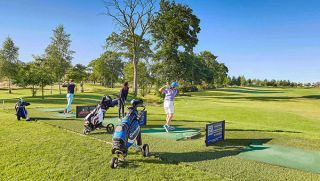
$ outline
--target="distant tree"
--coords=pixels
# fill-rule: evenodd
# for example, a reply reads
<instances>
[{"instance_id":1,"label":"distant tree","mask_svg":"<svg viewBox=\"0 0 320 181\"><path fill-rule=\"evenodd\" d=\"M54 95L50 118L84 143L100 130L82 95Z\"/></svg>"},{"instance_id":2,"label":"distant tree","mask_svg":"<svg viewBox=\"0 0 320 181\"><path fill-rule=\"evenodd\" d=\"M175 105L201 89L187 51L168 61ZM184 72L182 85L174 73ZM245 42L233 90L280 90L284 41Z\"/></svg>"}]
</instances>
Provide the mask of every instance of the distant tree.
<instances>
[{"instance_id":1,"label":"distant tree","mask_svg":"<svg viewBox=\"0 0 320 181\"><path fill-rule=\"evenodd\" d=\"M155 0L106 0L106 6L107 10L106 15L111 16L117 25L120 29L121 33L122 43L126 43L126 48L131 48L127 50L131 53L131 59L133 63L133 93L136 97L138 89L138 63L140 58L140 54L142 54L141 45L149 33L151 23L152 23L155 6L154 7Z\"/></svg>"},{"instance_id":2,"label":"distant tree","mask_svg":"<svg viewBox=\"0 0 320 181\"><path fill-rule=\"evenodd\" d=\"M8 38L3 42L2 48L0 51L0 68L1 76L3 76L7 78L8 80L8 88L10 95L12 92L12 87L11 89L12 79L13 81L16 77L17 79L18 71L19 67L18 66L19 63L18 58L19 54L18 52L19 48L16 46L15 45L13 41L10 37L6 37Z\"/></svg>"},{"instance_id":3,"label":"distant tree","mask_svg":"<svg viewBox=\"0 0 320 181\"><path fill-rule=\"evenodd\" d=\"M67 79L73 79L75 82L80 83L81 91L82 92L84 92L84 79L85 81L88 77L88 73L86 72L87 68L87 67L81 64L76 64L76 65L67 71Z\"/></svg>"},{"instance_id":4,"label":"distant tree","mask_svg":"<svg viewBox=\"0 0 320 181\"><path fill-rule=\"evenodd\" d=\"M105 86L110 85L112 88L114 84L122 75L123 77L123 62L122 62L120 54L119 54L115 52L108 51L104 53L97 59L91 61L89 64L90 67L92 67L93 72L91 73L96 77L103 83L101 84Z\"/></svg>"},{"instance_id":5,"label":"distant tree","mask_svg":"<svg viewBox=\"0 0 320 181\"><path fill-rule=\"evenodd\" d=\"M70 36L70 34L66 33L63 25L58 25L53 31L53 35L51 38L51 42L45 50L45 57L48 61L50 66L51 66L51 71L54 73L55 81L57 81L59 85L59 92L61 95L61 82L67 71L71 66L72 55L76 52L70 50L71 41Z\"/></svg>"},{"instance_id":6,"label":"distant tree","mask_svg":"<svg viewBox=\"0 0 320 181\"><path fill-rule=\"evenodd\" d=\"M241 75L243 76L240 76L239 80L240 82L240 86L246 86L247 81L246 80L245 76Z\"/></svg>"},{"instance_id":7,"label":"distant tree","mask_svg":"<svg viewBox=\"0 0 320 181\"><path fill-rule=\"evenodd\" d=\"M253 86L252 81L253 80L249 78L248 80L247 78L247 85L249 86Z\"/></svg>"},{"instance_id":8,"label":"distant tree","mask_svg":"<svg viewBox=\"0 0 320 181\"><path fill-rule=\"evenodd\" d=\"M36 87L39 83L38 78L39 80L38 71L34 61L31 62L25 64L21 64L20 67L19 74L19 78L17 82L17 85L22 87L26 87L31 86L32 96L32 97L36 96Z\"/></svg>"},{"instance_id":9,"label":"distant tree","mask_svg":"<svg viewBox=\"0 0 320 181\"><path fill-rule=\"evenodd\" d=\"M34 60L30 62L26 63L23 63L19 65L20 68L18 73L19 79L17 79L17 85L24 87L32 86L31 87L32 92L32 96L36 96L36 89L38 85L41 89L42 97L43 100L44 98L44 87L53 83L54 79L54 74L50 73L52 68L47 60L43 57L38 56L34 56Z\"/></svg>"}]
</instances>

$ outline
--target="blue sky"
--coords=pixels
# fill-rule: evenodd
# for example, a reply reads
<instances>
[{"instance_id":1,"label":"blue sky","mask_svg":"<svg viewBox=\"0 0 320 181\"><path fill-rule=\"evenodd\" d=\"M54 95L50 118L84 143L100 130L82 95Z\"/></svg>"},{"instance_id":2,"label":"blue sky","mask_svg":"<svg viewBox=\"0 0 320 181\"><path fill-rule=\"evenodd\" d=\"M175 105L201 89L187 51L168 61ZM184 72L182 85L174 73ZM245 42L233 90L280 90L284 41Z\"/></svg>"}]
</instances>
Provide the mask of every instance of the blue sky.
<instances>
[{"instance_id":1,"label":"blue sky","mask_svg":"<svg viewBox=\"0 0 320 181\"><path fill-rule=\"evenodd\" d=\"M195 49L196 53L207 49L219 57L219 61L224 63L229 67L230 75L244 75L251 78L288 79L293 81L310 82L320 81L320 74L319 70L320 64L319 58L320 46L320 1L311 0L196 0L177 0L190 6L201 20L201 32L199 36L199 43ZM110 18L101 14L105 12L103 0L57 0L53 1L37 0L0 0L0 42L10 35L20 49L20 59L24 61L30 61L33 55L43 54L45 47L49 44L53 29L59 24L63 24L67 32L71 34L72 42L72 49L76 51L72 62L86 64L91 60L98 57L103 51L102 47L107 36L113 31L117 30Z\"/></svg>"}]
</instances>

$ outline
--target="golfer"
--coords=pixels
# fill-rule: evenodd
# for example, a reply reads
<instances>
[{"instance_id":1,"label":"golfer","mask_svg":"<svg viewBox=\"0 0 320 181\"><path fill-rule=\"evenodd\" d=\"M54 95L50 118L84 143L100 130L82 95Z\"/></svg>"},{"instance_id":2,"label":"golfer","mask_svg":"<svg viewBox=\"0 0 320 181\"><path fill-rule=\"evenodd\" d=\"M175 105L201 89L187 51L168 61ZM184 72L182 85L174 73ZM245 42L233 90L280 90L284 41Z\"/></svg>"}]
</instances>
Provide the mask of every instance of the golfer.
<instances>
[{"instance_id":1,"label":"golfer","mask_svg":"<svg viewBox=\"0 0 320 181\"><path fill-rule=\"evenodd\" d=\"M166 132L167 132L171 131L175 129L173 126L170 126L173 116L174 112L174 99L178 92L179 91L175 88L179 86L177 82L172 82L170 87L161 87L159 90L160 92L165 94L164 103L164 109L167 115L166 118L166 124L163 126Z\"/></svg>"},{"instance_id":2,"label":"golfer","mask_svg":"<svg viewBox=\"0 0 320 181\"><path fill-rule=\"evenodd\" d=\"M118 114L119 118L125 117L124 116L124 107L126 102L127 96L129 91L128 82L125 82L123 85L123 86L120 91L119 95L119 99ZM121 114L122 112L122 116Z\"/></svg>"},{"instance_id":3,"label":"golfer","mask_svg":"<svg viewBox=\"0 0 320 181\"><path fill-rule=\"evenodd\" d=\"M72 80L71 78L69 82L66 82L66 80L62 86L63 87L67 87L67 96L66 94L67 102L67 106L65 110L64 109L64 113L70 113L71 111L71 104L73 100L74 96L74 92L75 86L73 78Z\"/></svg>"}]
</instances>

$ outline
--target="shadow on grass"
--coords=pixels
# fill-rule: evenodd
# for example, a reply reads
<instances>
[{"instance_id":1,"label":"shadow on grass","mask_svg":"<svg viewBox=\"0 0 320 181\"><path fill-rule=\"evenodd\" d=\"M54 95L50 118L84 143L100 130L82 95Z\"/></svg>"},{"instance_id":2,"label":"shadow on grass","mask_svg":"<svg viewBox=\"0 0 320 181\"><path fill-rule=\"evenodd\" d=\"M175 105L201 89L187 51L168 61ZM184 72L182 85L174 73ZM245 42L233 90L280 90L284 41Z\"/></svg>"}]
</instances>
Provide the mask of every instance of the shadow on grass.
<instances>
[{"instance_id":1,"label":"shadow on grass","mask_svg":"<svg viewBox=\"0 0 320 181\"><path fill-rule=\"evenodd\" d=\"M249 129L226 129L226 131L243 131L258 132L276 132L283 133L281 132L288 133L301 133L303 132L293 131L279 130L263 130Z\"/></svg>"},{"instance_id":2,"label":"shadow on grass","mask_svg":"<svg viewBox=\"0 0 320 181\"><path fill-rule=\"evenodd\" d=\"M281 93L285 93L286 91L279 90L275 90L261 89L254 89L248 88L242 87L244 88L240 88L224 89L217 89L217 91L228 92L243 93L260 94L268 94Z\"/></svg>"},{"instance_id":3,"label":"shadow on grass","mask_svg":"<svg viewBox=\"0 0 320 181\"><path fill-rule=\"evenodd\" d=\"M50 120L63 121L68 120L79 121L79 119L71 118L62 118L64 117L60 118L57 118L53 117L55 118L45 117L31 117L31 119L38 121L46 121Z\"/></svg>"},{"instance_id":4,"label":"shadow on grass","mask_svg":"<svg viewBox=\"0 0 320 181\"><path fill-rule=\"evenodd\" d=\"M209 146L212 149L208 150L201 151L185 152L180 153L168 152L158 152L154 153L154 156L158 157L163 161L167 163L176 164L180 162L195 162L212 160L237 155L241 152L243 151L250 151L250 146L248 150L248 146L251 144L261 145L268 142L272 140L271 138L266 138L268 139L226 139L225 141ZM150 160L146 162L152 162L152 160Z\"/></svg>"},{"instance_id":5,"label":"shadow on grass","mask_svg":"<svg viewBox=\"0 0 320 181\"><path fill-rule=\"evenodd\" d=\"M310 95L306 96L302 96L302 98L316 99L320 99L320 95Z\"/></svg>"},{"instance_id":6,"label":"shadow on grass","mask_svg":"<svg viewBox=\"0 0 320 181\"><path fill-rule=\"evenodd\" d=\"M257 96L253 97L237 96L233 96L227 97L229 96L226 96L222 97L217 97L218 99L233 100L241 100L258 101L284 101L282 100L292 101L298 99L303 98L305 97L293 97L277 96Z\"/></svg>"}]
</instances>

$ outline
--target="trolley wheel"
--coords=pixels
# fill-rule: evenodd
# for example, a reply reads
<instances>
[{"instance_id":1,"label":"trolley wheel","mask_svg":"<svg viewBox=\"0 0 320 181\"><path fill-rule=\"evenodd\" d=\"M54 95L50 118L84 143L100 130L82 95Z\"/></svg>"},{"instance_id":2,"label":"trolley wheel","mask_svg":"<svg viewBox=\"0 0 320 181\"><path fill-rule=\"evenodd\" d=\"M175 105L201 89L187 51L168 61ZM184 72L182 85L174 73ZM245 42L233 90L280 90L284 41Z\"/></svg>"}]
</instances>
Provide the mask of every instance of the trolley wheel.
<instances>
[{"instance_id":1,"label":"trolley wheel","mask_svg":"<svg viewBox=\"0 0 320 181\"><path fill-rule=\"evenodd\" d=\"M142 154L144 157L148 157L149 155L149 145L148 144L144 144L142 148Z\"/></svg>"},{"instance_id":2,"label":"trolley wheel","mask_svg":"<svg viewBox=\"0 0 320 181\"><path fill-rule=\"evenodd\" d=\"M111 123L109 123L106 127L107 133L111 133L110 134L114 132L114 128L115 129L113 124Z\"/></svg>"},{"instance_id":3,"label":"trolley wheel","mask_svg":"<svg viewBox=\"0 0 320 181\"><path fill-rule=\"evenodd\" d=\"M113 157L110 162L110 167L113 169L117 167L119 162L119 159L117 157Z\"/></svg>"},{"instance_id":4,"label":"trolley wheel","mask_svg":"<svg viewBox=\"0 0 320 181\"><path fill-rule=\"evenodd\" d=\"M20 121L21 117L17 115L17 120Z\"/></svg>"},{"instance_id":5,"label":"trolley wheel","mask_svg":"<svg viewBox=\"0 0 320 181\"><path fill-rule=\"evenodd\" d=\"M90 130L86 128L83 130L83 134L88 135L90 132Z\"/></svg>"}]
</instances>

